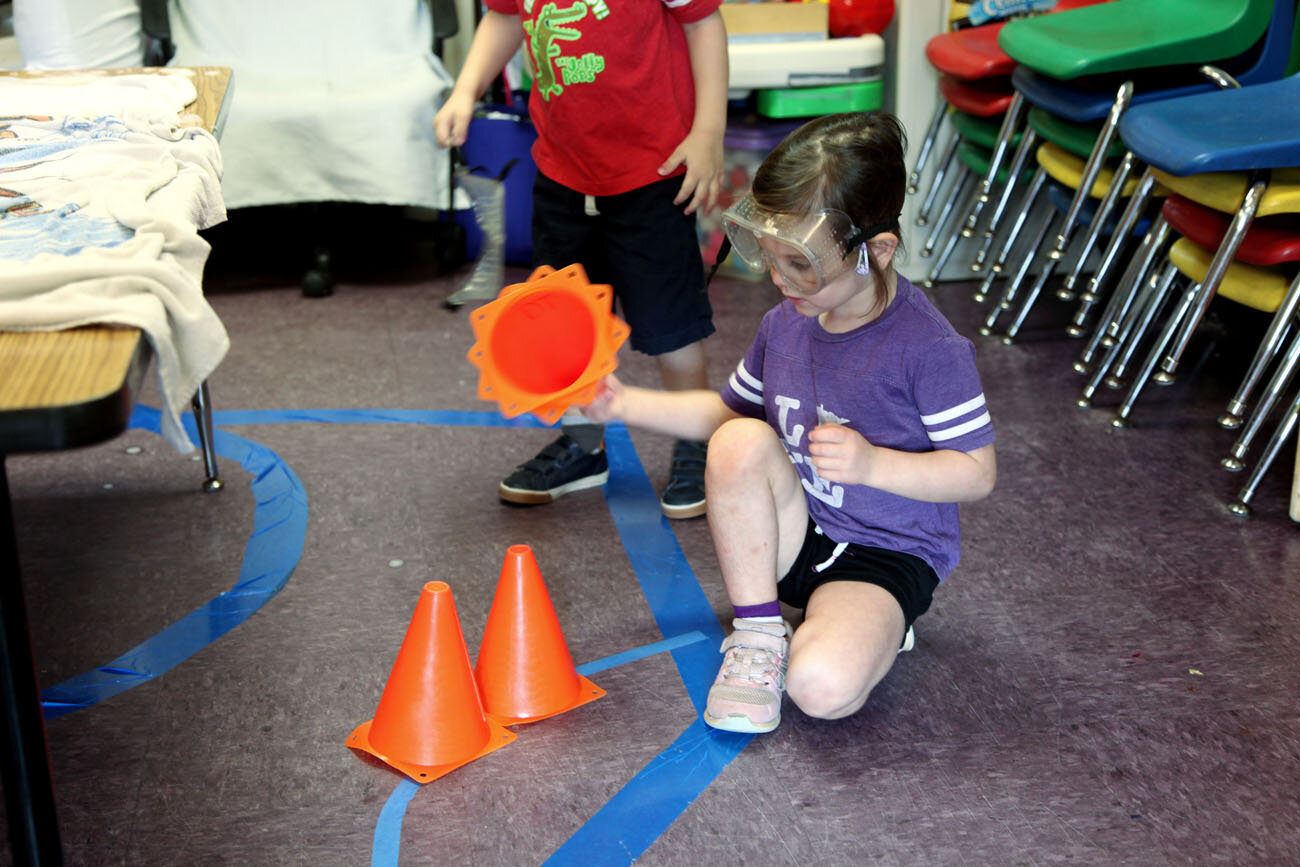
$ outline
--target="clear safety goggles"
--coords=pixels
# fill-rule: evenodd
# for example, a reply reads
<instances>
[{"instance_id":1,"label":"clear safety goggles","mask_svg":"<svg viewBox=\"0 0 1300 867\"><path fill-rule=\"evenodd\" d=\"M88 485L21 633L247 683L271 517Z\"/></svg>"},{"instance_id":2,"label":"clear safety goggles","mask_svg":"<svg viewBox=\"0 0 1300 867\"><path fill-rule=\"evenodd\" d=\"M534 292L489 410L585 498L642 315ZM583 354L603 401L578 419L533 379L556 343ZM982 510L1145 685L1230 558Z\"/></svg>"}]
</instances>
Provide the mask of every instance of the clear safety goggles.
<instances>
[{"instance_id":1,"label":"clear safety goggles","mask_svg":"<svg viewBox=\"0 0 1300 867\"><path fill-rule=\"evenodd\" d=\"M793 215L773 213L758 206L753 197L748 195L721 215L724 230L733 250L748 267L757 272L774 269L789 287L803 294L815 294L853 265L846 262L863 242L890 227L880 226L865 230L858 229L848 215L837 210L829 209L810 214ZM764 238L774 242L765 249L761 242Z\"/></svg>"}]
</instances>

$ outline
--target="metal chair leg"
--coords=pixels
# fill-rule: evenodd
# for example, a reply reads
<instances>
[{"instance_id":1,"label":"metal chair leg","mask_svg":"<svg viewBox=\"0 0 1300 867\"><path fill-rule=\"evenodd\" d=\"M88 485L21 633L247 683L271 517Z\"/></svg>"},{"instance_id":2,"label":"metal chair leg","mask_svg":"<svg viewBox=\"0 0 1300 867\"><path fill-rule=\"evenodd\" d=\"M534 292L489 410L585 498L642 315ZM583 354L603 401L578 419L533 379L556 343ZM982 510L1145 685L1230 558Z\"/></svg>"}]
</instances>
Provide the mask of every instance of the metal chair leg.
<instances>
[{"instance_id":1,"label":"metal chair leg","mask_svg":"<svg viewBox=\"0 0 1300 867\"><path fill-rule=\"evenodd\" d=\"M970 270L977 272L982 270L1010 201L1037 142L1037 132L1032 129L1026 129L1023 133L1009 169L1007 181L1004 185L983 235L980 248ZM968 221L968 226L973 230L977 228Z\"/></svg>"},{"instance_id":2,"label":"metal chair leg","mask_svg":"<svg viewBox=\"0 0 1300 867\"><path fill-rule=\"evenodd\" d=\"M1170 291L1179 273L1175 265L1167 262L1159 276L1153 273L1144 290L1147 297L1136 301L1114 346L1121 350L1110 366L1103 381L1109 389L1121 389L1126 378L1130 364L1161 308L1170 296Z\"/></svg>"},{"instance_id":3,"label":"metal chair leg","mask_svg":"<svg viewBox=\"0 0 1300 867\"><path fill-rule=\"evenodd\" d=\"M956 159L958 147L961 137L954 131L947 144L945 151L935 175L931 182L921 207L915 219L915 224L919 226L925 226L929 221L930 214L948 172Z\"/></svg>"},{"instance_id":4,"label":"metal chair leg","mask_svg":"<svg viewBox=\"0 0 1300 867\"><path fill-rule=\"evenodd\" d=\"M212 492L220 490L225 484L219 478L214 444L211 408L208 384L204 381L192 399L192 406L205 468L205 480L202 487L204 491Z\"/></svg>"},{"instance_id":5,"label":"metal chair leg","mask_svg":"<svg viewBox=\"0 0 1300 867\"><path fill-rule=\"evenodd\" d=\"M1219 425L1226 429L1234 429L1240 426L1249 396L1263 375L1264 370L1274 357L1294 322L1297 310L1300 306L1300 273L1298 273L1276 311L1239 387L1228 403L1226 411L1218 420Z\"/></svg>"},{"instance_id":6,"label":"metal chair leg","mask_svg":"<svg viewBox=\"0 0 1300 867\"><path fill-rule=\"evenodd\" d=\"M963 165L948 194L939 215L932 228L931 232L920 253L921 257L928 258L933 252L948 226L949 219L955 212L956 204L960 199L969 178L973 177L973 172L967 167ZM955 226L952 231L957 232Z\"/></svg>"},{"instance_id":7,"label":"metal chair leg","mask_svg":"<svg viewBox=\"0 0 1300 867\"><path fill-rule=\"evenodd\" d=\"M1105 223L1111 215L1136 162L1136 158L1131 152L1127 152L1115 171L1111 184L1097 208L1073 267L1063 282L1057 293L1059 299L1065 301L1075 300L1076 295L1074 288L1091 254L1102 234Z\"/></svg>"},{"instance_id":8,"label":"metal chair leg","mask_svg":"<svg viewBox=\"0 0 1300 867\"><path fill-rule=\"evenodd\" d=\"M936 282L962 238L958 228L954 225L949 232L943 248L940 254L936 259L924 282L925 287L930 287ZM968 172L963 174L960 185L953 197L954 201L969 202L974 196L974 184L977 178L973 173Z\"/></svg>"},{"instance_id":9,"label":"metal chair leg","mask_svg":"<svg viewBox=\"0 0 1300 867\"><path fill-rule=\"evenodd\" d=\"M920 180L927 166L929 157L932 151L949 108L948 104L940 97L937 101L933 114L928 126L925 139L922 141L915 166L908 179L907 188L908 194L915 194L919 189Z\"/></svg>"},{"instance_id":10,"label":"metal chair leg","mask_svg":"<svg viewBox=\"0 0 1300 867\"><path fill-rule=\"evenodd\" d=\"M1252 510L1250 503L1254 496L1259 484L1297 423L1297 419L1300 415L1300 392L1298 392L1290 407L1279 423L1263 452L1259 461L1238 494L1237 500L1228 507L1233 514L1243 517L1249 516Z\"/></svg>"},{"instance_id":11,"label":"metal chair leg","mask_svg":"<svg viewBox=\"0 0 1300 867\"><path fill-rule=\"evenodd\" d=\"M1170 231L1167 223L1161 215L1155 221L1129 263L1102 314L1095 324L1093 332L1074 367L1078 372L1087 372L1099 346L1109 345L1115 335L1113 331L1123 319L1126 311L1143 279L1162 250ZM1081 310L1075 316L1074 324L1081 327L1084 323L1087 310L1081 304Z\"/></svg>"},{"instance_id":12,"label":"metal chair leg","mask_svg":"<svg viewBox=\"0 0 1300 867\"><path fill-rule=\"evenodd\" d=\"M1106 154L1117 131L1120 119L1131 103L1133 90L1133 81L1126 81L1120 87L1106 120L1083 170L1080 182L1066 214L1065 222L1055 241L1054 248L1047 254L1054 260L1060 259L1064 254L1070 242L1078 216L1088 198L1105 162Z\"/></svg>"},{"instance_id":13,"label":"metal chair leg","mask_svg":"<svg viewBox=\"0 0 1300 867\"><path fill-rule=\"evenodd\" d=\"M1289 387L1300 364L1300 334L1297 334L1288 348L1265 389L1264 393L1227 456L1220 461L1223 468L1233 472L1241 470L1244 466L1244 459L1254 438L1267 420L1282 393Z\"/></svg>"},{"instance_id":14,"label":"metal chair leg","mask_svg":"<svg viewBox=\"0 0 1300 867\"><path fill-rule=\"evenodd\" d=\"M1042 269L1026 294L1015 317L1002 338L1003 345L1011 345L1015 340L1032 307L1036 302L1047 282L1051 277L1057 261L1049 258L1043 265Z\"/></svg>"},{"instance_id":15,"label":"metal chair leg","mask_svg":"<svg viewBox=\"0 0 1300 867\"><path fill-rule=\"evenodd\" d=\"M1004 268L1005 264L1023 229L1042 189L1047 181L1047 171L1041 165L1035 172L1025 199L997 258L978 288L973 299L980 303L988 298L992 285Z\"/></svg>"},{"instance_id":16,"label":"metal chair leg","mask_svg":"<svg viewBox=\"0 0 1300 867\"><path fill-rule=\"evenodd\" d=\"M1092 305L1099 299L1101 289L1119 258L1120 252L1150 199L1156 181L1148 166L1144 172L1112 235L1096 271L1079 297L1081 304L1071 328L1081 334Z\"/></svg>"},{"instance_id":17,"label":"metal chair leg","mask_svg":"<svg viewBox=\"0 0 1300 867\"><path fill-rule=\"evenodd\" d=\"M1182 295L1171 313L1155 344L1151 349L1111 422L1113 427L1122 428L1129 426L1131 413L1138 397L1151 376L1162 354L1172 339L1175 331L1187 315L1200 288L1200 283L1193 283Z\"/></svg>"},{"instance_id":18,"label":"metal chair leg","mask_svg":"<svg viewBox=\"0 0 1300 867\"><path fill-rule=\"evenodd\" d=\"M1119 339L1108 348L1102 360L1094 366L1092 373L1076 403L1078 407L1086 408L1092 406L1092 400L1101 384L1105 383L1109 387L1119 387L1123 371L1141 344L1143 338L1170 295L1169 289L1177 278L1177 269L1167 265L1166 271L1158 279L1146 282L1132 316L1128 317Z\"/></svg>"},{"instance_id":19,"label":"metal chair leg","mask_svg":"<svg viewBox=\"0 0 1300 867\"><path fill-rule=\"evenodd\" d=\"M983 324L978 330L980 334L986 336L990 335L1002 311L1013 308L1020 287L1024 280L1038 251L1046 241L1051 224L1051 220L1045 220L1040 223L1038 231L1026 252L1017 271L1010 279L998 304L994 305Z\"/></svg>"},{"instance_id":20,"label":"metal chair leg","mask_svg":"<svg viewBox=\"0 0 1300 867\"><path fill-rule=\"evenodd\" d=\"M1026 101L1022 93L1016 90L1003 118L997 139L993 147L988 170L978 189L978 202L981 206L989 201L1003 159L1023 115Z\"/></svg>"},{"instance_id":21,"label":"metal chair leg","mask_svg":"<svg viewBox=\"0 0 1300 867\"><path fill-rule=\"evenodd\" d=\"M1235 256L1240 244L1251 224L1267 186L1267 178L1263 177L1251 183L1204 277L1200 293L1194 301L1191 313L1183 322L1161 364L1161 369L1157 377L1163 385L1172 382L1183 352L1213 299L1219 284Z\"/></svg>"}]
</instances>

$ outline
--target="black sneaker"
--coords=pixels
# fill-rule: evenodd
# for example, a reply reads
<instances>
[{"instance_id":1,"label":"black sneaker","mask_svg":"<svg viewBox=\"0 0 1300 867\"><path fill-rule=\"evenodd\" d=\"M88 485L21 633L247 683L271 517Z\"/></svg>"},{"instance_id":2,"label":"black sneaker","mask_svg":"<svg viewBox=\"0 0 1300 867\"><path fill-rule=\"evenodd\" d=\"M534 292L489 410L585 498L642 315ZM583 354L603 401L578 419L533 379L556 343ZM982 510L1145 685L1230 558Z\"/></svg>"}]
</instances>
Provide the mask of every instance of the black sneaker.
<instances>
[{"instance_id":1,"label":"black sneaker","mask_svg":"<svg viewBox=\"0 0 1300 867\"><path fill-rule=\"evenodd\" d=\"M703 515L706 511L706 504L704 479L707 449L707 443L698 441L678 440L675 445L669 481L661 497L661 509L668 518L683 519Z\"/></svg>"},{"instance_id":2,"label":"black sneaker","mask_svg":"<svg viewBox=\"0 0 1300 867\"><path fill-rule=\"evenodd\" d=\"M501 499L513 503L531 505L548 503L563 495L604 484L609 476L607 456L603 448L593 453L587 453L569 436L561 435L558 439L545 447L538 455L521 465L499 485L498 492Z\"/></svg>"}]
</instances>

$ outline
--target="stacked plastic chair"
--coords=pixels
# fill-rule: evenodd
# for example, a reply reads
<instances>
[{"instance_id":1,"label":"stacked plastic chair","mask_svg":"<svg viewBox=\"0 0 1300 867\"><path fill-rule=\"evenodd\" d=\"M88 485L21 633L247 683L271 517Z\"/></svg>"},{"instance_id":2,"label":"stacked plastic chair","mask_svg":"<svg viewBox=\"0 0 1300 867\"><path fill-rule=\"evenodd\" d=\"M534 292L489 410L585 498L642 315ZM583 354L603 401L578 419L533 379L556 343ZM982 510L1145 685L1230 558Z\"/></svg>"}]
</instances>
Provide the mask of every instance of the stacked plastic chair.
<instances>
[{"instance_id":1,"label":"stacked plastic chair","mask_svg":"<svg viewBox=\"0 0 1300 867\"><path fill-rule=\"evenodd\" d=\"M1285 70L1295 9L1291 1L1276 6L1268 0L1115 0L1109 3L1011 22L999 36L999 45L1019 64L1011 79L1017 95L1007 114L1009 125L1028 103L1077 124L1100 123L1094 150L1090 153L1074 196L1043 249L1030 252L1031 264L1017 272L1039 271L1035 286L1027 292L1012 327L1018 330L1039 292L1058 266L1063 264L1088 199L1111 154L1119 121L1132 107L1210 90L1217 85L1195 71L1197 65L1219 61L1247 82L1277 79ZM1088 255L1094 250L1131 177L1138 170L1138 160L1126 154L1111 162L1116 193L1102 196L1061 293L1070 299ZM1156 180L1145 173L1136 186L1092 281L1081 297L1090 306L1120 259L1119 253L1135 224L1149 204ZM990 223L985 249L997 226ZM1075 319L1074 336L1085 334Z\"/></svg>"},{"instance_id":2,"label":"stacked plastic chair","mask_svg":"<svg viewBox=\"0 0 1300 867\"><path fill-rule=\"evenodd\" d=\"M945 32L934 37L926 45L927 58L939 73L939 100L909 180L909 191L916 194L946 117L951 119L952 131L917 215L916 222L918 226L932 225L921 256L929 257L939 244L959 203L966 200L974 181L973 166L978 165L981 153L997 141L1001 118L1013 98L1008 78L1015 65L996 45L996 34L1002 23ZM934 281L955 246L953 231L927 281ZM933 208L945 189L947 193L940 215L932 222ZM949 174L957 176L948 184Z\"/></svg>"},{"instance_id":3,"label":"stacked plastic chair","mask_svg":"<svg viewBox=\"0 0 1300 867\"><path fill-rule=\"evenodd\" d=\"M940 73L938 104L918 153L917 162L909 177L909 193L919 193L921 180L936 146L945 118L951 117L953 130L916 218L917 225L932 227L921 254L925 258L940 250L925 283L932 286L962 240L973 233L958 222L949 225L949 219L963 220L968 210L978 213L989 200L990 192L1009 177L1002 152L1017 145L1021 133L1008 131L1004 118L1015 94L1008 79L1016 64L998 47L997 37L1006 22L1000 21L947 32L933 37L926 45L927 58ZM1105 0L1061 0L1057 9L1078 8ZM942 211L932 222L933 208L944 192ZM945 186L950 174L955 172L957 177Z\"/></svg>"},{"instance_id":4,"label":"stacked plastic chair","mask_svg":"<svg viewBox=\"0 0 1300 867\"><path fill-rule=\"evenodd\" d=\"M1131 285L1120 287L1091 342L1104 329L1122 349L1116 357L1115 344L1097 365L1090 383L1105 375L1122 387L1127 371L1114 366L1119 357L1135 358L1147 329L1142 320L1158 321L1160 305L1169 304L1161 327L1132 376L1112 423L1119 428L1129 425L1135 402L1148 382L1172 383L1187 345L1217 294L1274 314L1246 373L1219 424L1243 431L1223 465L1240 470L1248 446L1293 375L1300 349L1293 346L1276 361L1287 334L1300 331L1295 315L1300 303L1300 282L1296 278L1300 220L1300 126L1300 75L1293 74L1282 80L1146 105L1132 109L1121 122L1120 135L1136 157L1149 165L1151 175L1186 200L1223 215L1216 220L1177 200L1166 204L1160 223L1183 236L1170 249L1169 263L1188 279L1185 288L1162 290L1139 261L1130 262ZM1260 476L1275 456L1285 432L1274 437L1233 508L1244 514ZM1260 404L1242 426L1250 395L1274 361L1278 366ZM1295 426L1292 413L1279 427ZM1149 238L1151 248L1158 248L1157 238Z\"/></svg>"}]
</instances>

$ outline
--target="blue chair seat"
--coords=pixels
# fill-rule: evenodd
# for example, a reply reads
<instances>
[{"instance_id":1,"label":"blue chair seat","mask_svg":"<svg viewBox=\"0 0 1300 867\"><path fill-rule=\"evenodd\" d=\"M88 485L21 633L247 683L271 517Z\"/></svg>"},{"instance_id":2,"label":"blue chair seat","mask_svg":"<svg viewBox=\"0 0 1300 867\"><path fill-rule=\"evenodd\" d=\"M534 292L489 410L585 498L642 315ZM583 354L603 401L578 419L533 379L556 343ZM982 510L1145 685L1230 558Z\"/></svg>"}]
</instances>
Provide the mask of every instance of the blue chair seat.
<instances>
[{"instance_id":1,"label":"blue chair seat","mask_svg":"<svg viewBox=\"0 0 1300 867\"><path fill-rule=\"evenodd\" d=\"M1183 97L1130 108L1120 122L1120 135L1128 147L1142 160L1177 177L1203 173L1300 166L1300 73L1282 80L1241 88Z\"/></svg>"}]
</instances>

